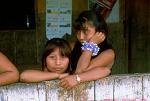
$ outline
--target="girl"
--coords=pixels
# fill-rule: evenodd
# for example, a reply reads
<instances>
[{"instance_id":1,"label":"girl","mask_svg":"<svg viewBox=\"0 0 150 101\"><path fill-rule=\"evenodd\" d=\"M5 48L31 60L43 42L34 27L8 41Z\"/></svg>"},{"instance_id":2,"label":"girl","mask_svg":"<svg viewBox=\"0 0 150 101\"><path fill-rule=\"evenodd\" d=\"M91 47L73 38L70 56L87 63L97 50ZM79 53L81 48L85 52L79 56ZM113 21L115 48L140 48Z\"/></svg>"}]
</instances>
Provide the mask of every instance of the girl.
<instances>
[{"instance_id":1,"label":"girl","mask_svg":"<svg viewBox=\"0 0 150 101\"><path fill-rule=\"evenodd\" d=\"M42 70L44 71L36 70L27 70L21 73L20 77L20 81L25 82L38 82L47 80L58 79L62 78L68 75L68 74L71 70L69 64L71 53L71 49L69 44L66 40L58 38L54 38L52 39L48 41L47 41L45 49L43 56L42 63Z\"/></svg>"},{"instance_id":2,"label":"girl","mask_svg":"<svg viewBox=\"0 0 150 101\"><path fill-rule=\"evenodd\" d=\"M83 11L76 20L75 23L76 35L78 40L76 43L72 52L72 59L71 57L72 62L71 66L75 72L75 74L74 75L70 75L62 79L61 78L60 84L62 87L67 88L71 88L75 86L81 82L91 81L92 80L96 80L107 76L111 73L111 69L114 62L115 56L114 50L113 50L111 45L107 43L107 36L108 32L107 30L107 26L102 16L101 15L89 10L90 11Z\"/></svg>"}]
</instances>

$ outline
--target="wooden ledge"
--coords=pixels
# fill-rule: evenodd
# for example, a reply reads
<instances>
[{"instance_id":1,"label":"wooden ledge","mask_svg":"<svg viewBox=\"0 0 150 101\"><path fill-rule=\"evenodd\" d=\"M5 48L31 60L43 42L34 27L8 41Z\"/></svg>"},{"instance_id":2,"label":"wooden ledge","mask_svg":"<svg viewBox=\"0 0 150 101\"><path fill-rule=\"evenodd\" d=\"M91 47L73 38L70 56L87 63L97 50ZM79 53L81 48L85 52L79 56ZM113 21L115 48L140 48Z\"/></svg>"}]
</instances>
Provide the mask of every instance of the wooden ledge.
<instances>
[{"instance_id":1,"label":"wooden ledge","mask_svg":"<svg viewBox=\"0 0 150 101\"><path fill-rule=\"evenodd\" d=\"M0 87L0 101L150 101L150 74L132 74L128 75L125 74L121 75L112 75L108 77L95 81L94 81L83 83L72 89L68 90L58 86L58 80L46 81L39 83L29 83L31 84L23 83L16 83Z\"/></svg>"}]
</instances>

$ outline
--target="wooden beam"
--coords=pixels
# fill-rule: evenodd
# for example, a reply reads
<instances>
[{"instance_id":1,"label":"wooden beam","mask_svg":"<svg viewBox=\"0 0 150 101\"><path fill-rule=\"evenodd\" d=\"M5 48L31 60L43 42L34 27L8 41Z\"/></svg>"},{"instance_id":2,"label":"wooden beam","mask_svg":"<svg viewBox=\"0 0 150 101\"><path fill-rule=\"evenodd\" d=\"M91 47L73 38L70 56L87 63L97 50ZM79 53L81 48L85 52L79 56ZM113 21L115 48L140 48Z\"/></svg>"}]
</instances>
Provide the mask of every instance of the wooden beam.
<instances>
[{"instance_id":1,"label":"wooden beam","mask_svg":"<svg viewBox=\"0 0 150 101\"><path fill-rule=\"evenodd\" d=\"M131 74L125 75L127 74L122 75L120 74L118 75L112 75L108 77L95 81L94 81L83 83L79 85L72 89L65 89L61 87L59 87L58 80L45 81L38 83L16 83L0 87L0 101L149 101L150 99L150 85L149 87L150 81L150 74Z\"/></svg>"}]
</instances>

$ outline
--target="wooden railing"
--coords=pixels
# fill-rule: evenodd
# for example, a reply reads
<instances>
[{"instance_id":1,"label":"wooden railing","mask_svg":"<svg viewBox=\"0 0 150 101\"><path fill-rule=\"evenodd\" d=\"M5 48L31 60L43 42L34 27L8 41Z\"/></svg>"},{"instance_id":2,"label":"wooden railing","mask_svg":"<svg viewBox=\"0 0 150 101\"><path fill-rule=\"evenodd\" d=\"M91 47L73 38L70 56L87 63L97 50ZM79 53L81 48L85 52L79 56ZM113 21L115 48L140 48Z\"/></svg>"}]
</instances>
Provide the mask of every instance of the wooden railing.
<instances>
[{"instance_id":1,"label":"wooden railing","mask_svg":"<svg viewBox=\"0 0 150 101\"><path fill-rule=\"evenodd\" d=\"M69 90L59 87L58 82L58 80L46 81L39 83L29 83L31 84L23 83L17 83L0 87L0 101L150 101L150 74L132 74L128 75L124 74L120 75L112 75L108 77L104 78L100 80L83 83L74 88Z\"/></svg>"}]
</instances>

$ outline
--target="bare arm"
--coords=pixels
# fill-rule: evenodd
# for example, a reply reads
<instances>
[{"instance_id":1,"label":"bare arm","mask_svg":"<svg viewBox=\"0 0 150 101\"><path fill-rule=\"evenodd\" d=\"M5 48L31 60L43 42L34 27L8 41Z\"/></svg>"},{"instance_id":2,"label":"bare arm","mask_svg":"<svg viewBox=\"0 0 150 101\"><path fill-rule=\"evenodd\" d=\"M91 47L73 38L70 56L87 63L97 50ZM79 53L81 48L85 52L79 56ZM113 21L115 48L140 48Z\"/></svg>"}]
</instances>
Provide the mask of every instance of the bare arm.
<instances>
[{"instance_id":1,"label":"bare arm","mask_svg":"<svg viewBox=\"0 0 150 101\"><path fill-rule=\"evenodd\" d=\"M83 73L79 74L80 80L81 78L81 82L83 82L95 80L103 78L109 75L111 72L109 68L104 68L106 67L102 68L96 67L92 69Z\"/></svg>"},{"instance_id":2,"label":"bare arm","mask_svg":"<svg viewBox=\"0 0 150 101\"><path fill-rule=\"evenodd\" d=\"M55 79L59 77L59 75L57 73L47 72L42 71L38 70L27 70L23 72L20 74L20 81L23 82L40 82L41 81Z\"/></svg>"},{"instance_id":3,"label":"bare arm","mask_svg":"<svg viewBox=\"0 0 150 101\"><path fill-rule=\"evenodd\" d=\"M104 51L95 58L91 60L90 64L87 69L84 69L86 70L82 73L78 73L81 75L81 80L86 81L94 80L102 78L109 75L111 71L112 66L114 62L115 56L114 51L111 49L109 49Z\"/></svg>"},{"instance_id":4,"label":"bare arm","mask_svg":"<svg viewBox=\"0 0 150 101\"><path fill-rule=\"evenodd\" d=\"M86 70L90 64L92 53L91 51L86 50L84 51L83 51L81 55L77 64L77 67L75 73L80 73Z\"/></svg>"},{"instance_id":5,"label":"bare arm","mask_svg":"<svg viewBox=\"0 0 150 101\"><path fill-rule=\"evenodd\" d=\"M13 83L18 81L19 77L19 73L14 64L4 55L0 52L0 86Z\"/></svg>"},{"instance_id":6,"label":"bare arm","mask_svg":"<svg viewBox=\"0 0 150 101\"><path fill-rule=\"evenodd\" d=\"M36 70L27 70L23 72L22 72L20 76L20 81L23 82L41 82L42 81L55 79L62 78L68 75L67 73L60 74L51 72Z\"/></svg>"},{"instance_id":7,"label":"bare arm","mask_svg":"<svg viewBox=\"0 0 150 101\"><path fill-rule=\"evenodd\" d=\"M111 70L114 61L115 55L113 50L111 49L107 49L109 50L106 50L100 54L95 59L91 59L93 60L91 61L89 66L83 71L81 73L77 73L79 76L81 80L81 82L84 82L94 80L100 79L105 77L109 75L111 71L110 68ZM79 83L76 80L76 76L74 75L70 75L66 77L61 80L60 85L61 86L65 88L71 88L77 85Z\"/></svg>"},{"instance_id":8,"label":"bare arm","mask_svg":"<svg viewBox=\"0 0 150 101\"><path fill-rule=\"evenodd\" d=\"M91 58L91 54L93 54L89 51L84 51L81 56L77 65L77 68L76 73L79 73L87 71L93 68L97 67L101 68L106 67L110 69L111 69L114 62L115 56L115 54L113 50L112 49L108 49L99 54L96 58L92 59Z\"/></svg>"},{"instance_id":9,"label":"bare arm","mask_svg":"<svg viewBox=\"0 0 150 101\"><path fill-rule=\"evenodd\" d=\"M105 68L101 68L97 67L93 69L82 73L78 74L81 80L80 82L82 83L83 82L95 80L100 79L109 75L111 71L109 70L111 69ZM65 78L61 79L60 84L61 87L68 88L69 89L75 87L78 83L76 79L76 75L70 75L66 77Z\"/></svg>"},{"instance_id":10,"label":"bare arm","mask_svg":"<svg viewBox=\"0 0 150 101\"><path fill-rule=\"evenodd\" d=\"M90 62L93 60L91 60L92 54L92 52L88 50L84 50L81 55L78 62L77 66L76 73L80 73L85 71L90 69L87 69L92 66L93 68L92 64L94 63ZM105 37L105 34L101 32L96 32L94 36L90 39L89 43L94 43L99 44L104 41ZM100 67L103 65L97 65L94 67ZM96 62L100 62L98 61L100 60L96 61ZM96 58L99 57L98 55Z\"/></svg>"},{"instance_id":11,"label":"bare arm","mask_svg":"<svg viewBox=\"0 0 150 101\"><path fill-rule=\"evenodd\" d=\"M113 64L114 64L115 56L114 50L110 49L108 49L104 51L95 58L91 60L89 67L86 69L86 71L91 69L95 67L99 67L102 68L106 67L110 69L111 69Z\"/></svg>"}]
</instances>

